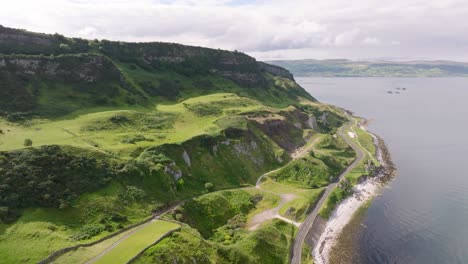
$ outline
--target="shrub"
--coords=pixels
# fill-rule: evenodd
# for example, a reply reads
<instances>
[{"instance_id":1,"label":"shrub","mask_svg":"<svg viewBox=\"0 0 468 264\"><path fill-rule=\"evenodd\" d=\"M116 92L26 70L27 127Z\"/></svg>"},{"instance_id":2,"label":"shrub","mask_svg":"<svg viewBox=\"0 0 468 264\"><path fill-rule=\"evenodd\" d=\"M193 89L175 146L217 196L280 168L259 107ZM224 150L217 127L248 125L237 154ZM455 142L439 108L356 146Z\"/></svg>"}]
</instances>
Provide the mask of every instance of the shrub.
<instances>
[{"instance_id":1,"label":"shrub","mask_svg":"<svg viewBox=\"0 0 468 264\"><path fill-rule=\"evenodd\" d=\"M24 140L24 146L28 147L32 146L33 143L31 139L28 138Z\"/></svg>"},{"instance_id":2,"label":"shrub","mask_svg":"<svg viewBox=\"0 0 468 264\"><path fill-rule=\"evenodd\" d=\"M85 226L81 228L79 232L73 235L72 238L75 240L82 240L89 239L99 234L104 231L104 227L96 225L88 225L90 226Z\"/></svg>"},{"instance_id":3,"label":"shrub","mask_svg":"<svg viewBox=\"0 0 468 264\"><path fill-rule=\"evenodd\" d=\"M205 186L204 184L206 190L210 192L214 190L214 186L213 183L209 182L207 182L206 184L205 182Z\"/></svg>"},{"instance_id":4,"label":"shrub","mask_svg":"<svg viewBox=\"0 0 468 264\"><path fill-rule=\"evenodd\" d=\"M71 200L81 193L92 191L104 186L110 180L113 175L112 170L108 164L104 162L99 162L94 158L68 153L58 146L46 146L35 149L31 148L8 152L0 152L0 171L5 172L0 174L0 206L7 206L11 208L22 208L30 206L42 206L60 208L66 208Z\"/></svg>"}]
</instances>

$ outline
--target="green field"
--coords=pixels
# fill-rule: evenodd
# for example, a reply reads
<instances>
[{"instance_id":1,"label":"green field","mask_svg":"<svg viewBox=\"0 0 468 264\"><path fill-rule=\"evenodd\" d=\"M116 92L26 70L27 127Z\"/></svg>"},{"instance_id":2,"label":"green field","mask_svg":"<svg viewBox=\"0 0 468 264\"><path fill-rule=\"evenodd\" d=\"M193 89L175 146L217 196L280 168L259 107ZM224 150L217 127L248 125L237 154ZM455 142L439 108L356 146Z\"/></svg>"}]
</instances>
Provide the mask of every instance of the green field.
<instances>
[{"instance_id":1,"label":"green field","mask_svg":"<svg viewBox=\"0 0 468 264\"><path fill-rule=\"evenodd\" d=\"M0 254L7 263L37 262L57 250L78 244L87 243L94 241L106 236L124 226L147 219L151 212L152 207L145 203L120 206L121 201L118 197L122 187L114 183L96 192L85 194L75 201L72 207L65 209L33 207L21 211L21 216L14 224L0 224ZM119 214L128 216L126 221L111 222L109 215L119 215ZM95 228L103 225L97 222L102 220L106 222L104 226L108 226L107 230L99 228L100 232L90 233ZM91 237L74 238L92 233Z\"/></svg>"},{"instance_id":2,"label":"green field","mask_svg":"<svg viewBox=\"0 0 468 264\"><path fill-rule=\"evenodd\" d=\"M139 253L154 243L161 237L168 232L172 230L176 229L180 227L179 225L171 222L162 221L158 220L159 221L153 221L143 227L130 236L129 238L124 240L114 248L102 257L97 259L94 263L101 264L113 264L126 263L134 257Z\"/></svg>"},{"instance_id":3,"label":"green field","mask_svg":"<svg viewBox=\"0 0 468 264\"><path fill-rule=\"evenodd\" d=\"M76 250L72 251L61 256L52 262L59 264L77 263L84 263L88 261L102 252L123 237L132 232L132 229L127 231L99 243L95 245L88 247L81 247Z\"/></svg>"},{"instance_id":4,"label":"green field","mask_svg":"<svg viewBox=\"0 0 468 264\"><path fill-rule=\"evenodd\" d=\"M68 145L93 149L100 151L112 153L127 157L130 152L138 148L185 141L198 135L207 134L215 134L227 126L242 125L240 119L227 118L248 111L260 110L264 108L259 102L227 93L220 93L192 98L177 104L158 105L156 109L145 109L139 108L124 110L112 110L102 111L90 109L88 113L73 114L56 120L38 119L31 120L23 124L13 123L0 119L0 129L5 132L0 134L0 151L24 148L24 139L31 139L34 147L53 144Z\"/></svg>"},{"instance_id":5,"label":"green field","mask_svg":"<svg viewBox=\"0 0 468 264\"><path fill-rule=\"evenodd\" d=\"M274 219L267 222L258 229L252 232L244 232L239 235L235 243L225 245L204 239L198 234L196 230L186 227L182 227L182 230L174 233L169 237L164 239L159 243L146 250L135 262L140 264L155 263L167 264L180 263L194 263L219 264L242 263L266 263L279 264L288 263L290 247L297 228L278 219Z\"/></svg>"}]
</instances>

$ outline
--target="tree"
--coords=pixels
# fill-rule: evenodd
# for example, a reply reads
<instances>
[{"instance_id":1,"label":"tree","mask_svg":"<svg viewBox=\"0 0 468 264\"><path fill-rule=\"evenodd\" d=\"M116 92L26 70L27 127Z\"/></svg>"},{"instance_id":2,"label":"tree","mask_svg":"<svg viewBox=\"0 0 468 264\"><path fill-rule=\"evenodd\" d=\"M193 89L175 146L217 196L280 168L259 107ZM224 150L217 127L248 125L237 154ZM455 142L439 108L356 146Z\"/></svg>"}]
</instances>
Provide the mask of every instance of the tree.
<instances>
[{"instance_id":1,"label":"tree","mask_svg":"<svg viewBox=\"0 0 468 264\"><path fill-rule=\"evenodd\" d=\"M69 46L70 45L64 44L63 43L59 45L59 48L62 50L66 51L70 51L71 50Z\"/></svg>"},{"instance_id":2,"label":"tree","mask_svg":"<svg viewBox=\"0 0 468 264\"><path fill-rule=\"evenodd\" d=\"M24 146L28 147L32 146L33 143L31 139L28 138L24 140Z\"/></svg>"}]
</instances>

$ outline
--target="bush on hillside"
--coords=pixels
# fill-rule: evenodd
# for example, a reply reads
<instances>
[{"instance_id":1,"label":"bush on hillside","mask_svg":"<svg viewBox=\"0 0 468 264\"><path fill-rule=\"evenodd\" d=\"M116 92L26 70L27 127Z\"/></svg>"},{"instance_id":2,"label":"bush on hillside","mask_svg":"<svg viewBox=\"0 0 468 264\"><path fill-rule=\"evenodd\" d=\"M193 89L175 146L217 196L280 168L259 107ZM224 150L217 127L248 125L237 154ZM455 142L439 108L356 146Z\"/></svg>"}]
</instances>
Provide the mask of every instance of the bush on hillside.
<instances>
[{"instance_id":1,"label":"bush on hillside","mask_svg":"<svg viewBox=\"0 0 468 264\"><path fill-rule=\"evenodd\" d=\"M61 147L52 145L53 146L46 146L35 149L31 148L16 151L6 152L0 152L0 206L7 206L10 208L20 208L30 206L63 207L79 194L95 190L103 186L110 180L113 175L111 168L107 163L99 162L94 158L75 155L64 151Z\"/></svg>"},{"instance_id":2,"label":"bush on hillside","mask_svg":"<svg viewBox=\"0 0 468 264\"><path fill-rule=\"evenodd\" d=\"M214 185L210 182L206 183L205 182L205 186L204 184L206 190L210 192L214 190Z\"/></svg>"},{"instance_id":3,"label":"bush on hillside","mask_svg":"<svg viewBox=\"0 0 468 264\"><path fill-rule=\"evenodd\" d=\"M33 143L31 139L28 138L24 140L24 146L28 147L32 146Z\"/></svg>"}]
</instances>

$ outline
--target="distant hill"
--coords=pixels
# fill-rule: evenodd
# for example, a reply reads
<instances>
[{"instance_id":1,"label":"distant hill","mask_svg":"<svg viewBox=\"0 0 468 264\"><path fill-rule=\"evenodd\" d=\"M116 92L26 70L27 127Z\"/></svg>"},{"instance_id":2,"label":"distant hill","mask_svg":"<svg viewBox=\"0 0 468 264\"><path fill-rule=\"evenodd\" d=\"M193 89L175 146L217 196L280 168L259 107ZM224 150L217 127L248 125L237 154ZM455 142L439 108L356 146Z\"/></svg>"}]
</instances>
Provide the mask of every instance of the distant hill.
<instances>
[{"instance_id":1,"label":"distant hill","mask_svg":"<svg viewBox=\"0 0 468 264\"><path fill-rule=\"evenodd\" d=\"M382 61L353 61L344 59L320 60L306 59L308 60L280 60L268 61L272 64L283 67L289 70L296 76L327 77L468 77L468 63L449 61L412 61L404 62Z\"/></svg>"}]
</instances>

